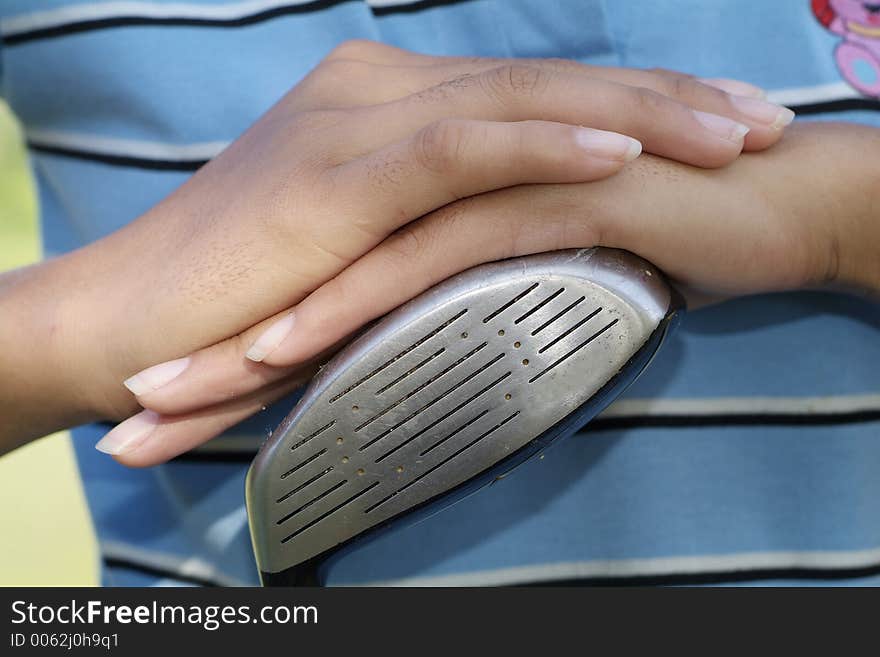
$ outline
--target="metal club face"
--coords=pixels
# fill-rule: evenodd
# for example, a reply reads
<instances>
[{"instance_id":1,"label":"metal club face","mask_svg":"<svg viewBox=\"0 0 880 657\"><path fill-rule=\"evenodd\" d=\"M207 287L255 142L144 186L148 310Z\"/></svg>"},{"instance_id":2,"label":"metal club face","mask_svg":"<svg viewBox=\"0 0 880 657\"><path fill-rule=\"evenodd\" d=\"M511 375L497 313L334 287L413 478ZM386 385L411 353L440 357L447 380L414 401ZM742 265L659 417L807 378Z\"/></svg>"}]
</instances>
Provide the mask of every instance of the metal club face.
<instances>
[{"instance_id":1,"label":"metal club face","mask_svg":"<svg viewBox=\"0 0 880 657\"><path fill-rule=\"evenodd\" d=\"M542 254L482 265L447 280L386 316L326 364L293 410L263 446L248 472L247 498L252 537L259 568L264 574L278 573L318 557L357 536L440 497L506 460L586 404L615 377L628 374L631 381L641 370L629 373L637 354L654 348L675 310L674 295L657 269L634 255L608 248ZM612 400L603 398L593 414Z\"/></svg>"}]
</instances>

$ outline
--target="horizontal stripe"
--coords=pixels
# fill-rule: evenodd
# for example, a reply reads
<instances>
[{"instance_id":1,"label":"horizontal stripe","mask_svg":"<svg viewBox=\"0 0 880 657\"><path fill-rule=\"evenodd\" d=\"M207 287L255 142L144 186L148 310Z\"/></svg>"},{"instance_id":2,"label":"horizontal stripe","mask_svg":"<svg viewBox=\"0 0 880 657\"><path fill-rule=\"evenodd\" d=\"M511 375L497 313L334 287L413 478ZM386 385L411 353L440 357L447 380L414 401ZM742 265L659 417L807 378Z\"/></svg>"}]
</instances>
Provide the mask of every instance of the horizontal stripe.
<instances>
[{"instance_id":1,"label":"horizontal stripe","mask_svg":"<svg viewBox=\"0 0 880 657\"><path fill-rule=\"evenodd\" d=\"M793 105L789 107L799 116L804 116L822 114L830 114L849 111L880 111L880 101L866 98L856 98L801 105Z\"/></svg>"},{"instance_id":2,"label":"horizontal stripe","mask_svg":"<svg viewBox=\"0 0 880 657\"><path fill-rule=\"evenodd\" d=\"M880 421L880 394L793 398L771 397L716 398L710 399L623 399L614 403L587 426L587 431L616 430L630 428L695 428L715 426L805 426L836 425Z\"/></svg>"},{"instance_id":3,"label":"horizontal stripe","mask_svg":"<svg viewBox=\"0 0 880 657\"><path fill-rule=\"evenodd\" d=\"M854 88L844 82L833 83L794 88L785 88L768 91L768 100L786 106L813 104L862 97Z\"/></svg>"},{"instance_id":4,"label":"horizontal stripe","mask_svg":"<svg viewBox=\"0 0 880 657\"><path fill-rule=\"evenodd\" d=\"M133 562L124 559L108 558L104 558L103 563L106 568L119 569L134 571L140 574L152 576L158 578L154 585L158 587L163 586L169 586L192 585L204 587L218 587L223 585L211 580L203 580L197 577L190 577L180 576L172 571L150 565ZM111 580L110 584L115 585Z\"/></svg>"},{"instance_id":5,"label":"horizontal stripe","mask_svg":"<svg viewBox=\"0 0 880 657\"><path fill-rule=\"evenodd\" d=\"M599 431L617 431L629 429L661 429L665 428L702 429L717 427L778 426L839 426L853 424L880 422L880 410L872 412L821 416L776 415L728 415L693 417L683 416L608 418L596 418L582 428L579 434L585 437ZM259 449L256 441L253 446L217 451L210 445L179 455L173 461L188 462L219 463L250 463Z\"/></svg>"},{"instance_id":6,"label":"horizontal stripe","mask_svg":"<svg viewBox=\"0 0 880 657\"><path fill-rule=\"evenodd\" d=\"M473 0L371 0L367 0L375 15L379 16L402 13L412 13L429 9L471 1Z\"/></svg>"},{"instance_id":7,"label":"horizontal stripe","mask_svg":"<svg viewBox=\"0 0 880 657\"><path fill-rule=\"evenodd\" d=\"M120 166L157 170L192 171L199 168L225 148L229 142L222 141L184 144L177 144L115 138L58 131L32 129L26 131L26 142L29 148L36 152L62 156Z\"/></svg>"},{"instance_id":8,"label":"horizontal stripe","mask_svg":"<svg viewBox=\"0 0 880 657\"><path fill-rule=\"evenodd\" d=\"M26 137L29 143L42 147L67 149L111 156L120 156L156 160L179 161L208 160L212 158L228 146L229 141L221 141L181 144L126 139L51 130L26 129Z\"/></svg>"},{"instance_id":9,"label":"horizontal stripe","mask_svg":"<svg viewBox=\"0 0 880 657\"><path fill-rule=\"evenodd\" d=\"M638 416L614 418L597 418L584 428L587 432L639 428L696 428L746 426L822 426L880 422L880 410L837 414L740 414L696 416Z\"/></svg>"},{"instance_id":10,"label":"horizontal stripe","mask_svg":"<svg viewBox=\"0 0 880 657\"><path fill-rule=\"evenodd\" d=\"M865 394L815 397L733 397L664 399L660 398L644 399L621 399L609 406L599 417L603 418L643 416L685 415L750 414L812 414L845 413L880 410L880 394Z\"/></svg>"},{"instance_id":11,"label":"horizontal stripe","mask_svg":"<svg viewBox=\"0 0 880 657\"><path fill-rule=\"evenodd\" d=\"M168 3L135 1L76 3L53 9L34 12L6 18L0 21L0 33L5 37L15 36L25 32L54 28L77 23L107 20L129 17L138 17L148 19L197 19L223 21L232 21L275 9L312 4L314 0L248 0L241 2L219 3Z\"/></svg>"},{"instance_id":12,"label":"horizontal stripe","mask_svg":"<svg viewBox=\"0 0 880 657\"><path fill-rule=\"evenodd\" d=\"M0 36L8 46L44 39L90 31L122 27L143 26L242 27L279 17L323 10L337 5L365 0L248 0L244 2L223 4L159 3L127 1L81 4L11 17L0 21ZM420 11L441 6L468 2L473 0L366 0L365 4L377 15Z\"/></svg>"},{"instance_id":13,"label":"horizontal stripe","mask_svg":"<svg viewBox=\"0 0 880 657\"><path fill-rule=\"evenodd\" d=\"M859 580L880 575L880 562L876 565L850 569L815 569L793 568L761 569L741 571L655 575L637 575L628 577L590 578L559 580L549 582L535 581L522 586L603 586L607 587L660 586L692 586L719 585L741 583L751 583L774 580L805 581L819 582L824 581Z\"/></svg>"},{"instance_id":14,"label":"horizontal stripe","mask_svg":"<svg viewBox=\"0 0 880 657\"><path fill-rule=\"evenodd\" d=\"M113 165L154 170L195 171L229 145L228 140L186 144L177 144L124 139L59 131L32 129L27 131L26 137L29 148L36 152ZM857 110L880 111L880 101L861 97L847 85L843 83L793 89L783 89L771 92L768 96L775 101L790 105L801 115L830 113Z\"/></svg>"},{"instance_id":15,"label":"horizontal stripe","mask_svg":"<svg viewBox=\"0 0 880 657\"><path fill-rule=\"evenodd\" d=\"M205 164L208 160L173 161L123 156L108 155L60 147L45 145L28 141L27 145L29 149L35 152L72 158L87 161L97 162L114 166L163 171L195 171Z\"/></svg>"},{"instance_id":16,"label":"horizontal stripe","mask_svg":"<svg viewBox=\"0 0 880 657\"><path fill-rule=\"evenodd\" d=\"M880 101L863 96L847 83L843 82L797 88L786 88L770 91L767 100L790 107L797 115L802 116L860 110L875 111L880 110Z\"/></svg>"},{"instance_id":17,"label":"horizontal stripe","mask_svg":"<svg viewBox=\"0 0 880 657\"><path fill-rule=\"evenodd\" d=\"M100 553L105 564L112 567L123 567L133 569L163 577L169 577L206 586L244 586L248 584L223 573L213 565L197 557L181 557L166 553L155 552L116 541L102 541L100 545Z\"/></svg>"},{"instance_id":18,"label":"horizontal stripe","mask_svg":"<svg viewBox=\"0 0 880 657\"><path fill-rule=\"evenodd\" d=\"M794 398L754 397L701 399L624 399L616 401L585 427L584 436L593 432L636 428L701 428L725 426L821 426L876 422L880 422L880 394ZM209 443L178 457L177 460L228 463L249 463L263 440L264 436L231 435L218 437Z\"/></svg>"},{"instance_id":19,"label":"horizontal stripe","mask_svg":"<svg viewBox=\"0 0 880 657\"><path fill-rule=\"evenodd\" d=\"M870 576L880 571L880 548L851 551L802 551L757 552L725 555L682 556L635 559L618 559L542 564L476 572L369 582L361 585L370 586L407 586L414 587L449 586L500 586L587 580L609 584L615 581L655 578L690 578L699 584L698 576L714 575L719 581L734 581L745 574L751 579L760 579L768 573L775 579L788 577L793 574L804 575L814 574L826 578Z\"/></svg>"}]
</instances>

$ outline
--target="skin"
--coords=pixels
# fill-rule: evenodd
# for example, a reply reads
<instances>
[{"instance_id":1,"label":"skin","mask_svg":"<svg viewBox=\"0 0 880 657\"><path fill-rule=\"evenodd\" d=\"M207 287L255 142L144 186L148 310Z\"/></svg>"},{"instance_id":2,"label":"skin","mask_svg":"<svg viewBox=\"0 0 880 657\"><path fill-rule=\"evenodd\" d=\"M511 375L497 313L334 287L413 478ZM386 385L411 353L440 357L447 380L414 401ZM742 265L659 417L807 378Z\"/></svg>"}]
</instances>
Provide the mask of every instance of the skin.
<instances>
[{"instance_id":1,"label":"skin","mask_svg":"<svg viewBox=\"0 0 880 657\"><path fill-rule=\"evenodd\" d=\"M814 124L794 125L780 144L766 153L744 155L726 169L704 170L646 154L611 179L584 184L525 185L464 199L407 225L310 295L294 309L294 329L260 364L243 357L248 345L286 313L266 321L239 336L190 355L186 369L168 384L137 398L156 427L136 448L115 458L133 467L152 464L211 438L251 413L227 413L238 398L300 373L299 363L448 276L482 262L557 249L602 245L627 249L642 255L665 270L693 307L753 293L822 288L880 297L880 198L875 187L880 168L880 131L855 125ZM856 150L870 155L871 163L851 158Z\"/></svg>"},{"instance_id":2,"label":"skin","mask_svg":"<svg viewBox=\"0 0 880 657\"><path fill-rule=\"evenodd\" d=\"M358 326L453 271L435 257L418 266L400 290L348 317L325 338L298 350L288 366L278 362L285 350L258 364L243 358L255 335L297 305L297 318L318 315L323 286L344 286L358 266L387 289L388 271L405 271L406 245L419 258L422 231L452 224L450 216L469 217L486 194L506 189L519 204L529 188L541 193L604 179L624 169L628 159L623 149L610 155L596 146L597 129L636 137L658 167L676 160L701 173L730 164L742 153L765 150L781 139L785 110L726 93L718 86L754 96L754 88L728 80L708 84L671 72L600 68L560 61L516 61L425 57L377 44L355 42L342 45L228 149L157 206L121 230L63 257L0 277L0 337L0 452L55 430L98 419L125 419L144 405L171 412L167 399L137 399L120 383L151 364L196 353L207 369L187 369L188 392L172 416L145 412L120 425L116 435L138 423L160 423L163 429L118 459L131 465L150 465L187 450L300 385L321 361ZM451 263L456 268L517 253L601 242L599 233L576 233L562 223L551 241L519 226L524 219L509 213L510 223L475 241L466 228L439 250L451 254L462 240L472 242ZM516 235L513 251L496 253L497 234ZM713 131L695 110L715 114ZM214 396L208 404L198 391L203 382ZM612 201L605 191L593 213ZM223 382L245 373L232 390ZM560 206L576 208L576 196ZM738 124L751 128L744 139Z\"/></svg>"}]
</instances>

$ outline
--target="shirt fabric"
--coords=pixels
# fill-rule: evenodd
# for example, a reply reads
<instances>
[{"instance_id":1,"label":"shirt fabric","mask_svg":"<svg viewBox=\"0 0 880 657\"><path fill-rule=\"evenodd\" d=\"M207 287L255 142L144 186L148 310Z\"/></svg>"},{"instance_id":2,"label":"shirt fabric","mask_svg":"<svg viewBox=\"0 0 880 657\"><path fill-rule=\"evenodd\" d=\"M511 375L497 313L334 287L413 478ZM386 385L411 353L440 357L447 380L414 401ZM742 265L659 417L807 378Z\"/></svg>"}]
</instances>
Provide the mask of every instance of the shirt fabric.
<instances>
[{"instance_id":1,"label":"shirt fabric","mask_svg":"<svg viewBox=\"0 0 880 657\"><path fill-rule=\"evenodd\" d=\"M840 294L805 292L744 298L688 314L644 376L600 418L515 474L418 524L392 530L336 559L329 573L329 584L505 584L563 581L633 583L880 583L880 305ZM348 0L146 1L4 0L0 9L0 90L23 125L39 190L43 240L48 256L69 251L117 229L153 206L250 125L339 42L353 38L372 39L429 54L570 58L593 64L677 69L708 77L737 77L771 90L771 99L795 106L804 117L878 125L880 104L853 87L856 77L869 86L880 70L869 46L861 59L838 66L838 47L845 39L815 18L810 0L541 0ZM257 579L244 506L244 474L257 447L293 404L286 399L198 451L168 464L144 470L128 470L92 448L108 427L96 424L72 431L77 457L100 542L106 584L255 584Z\"/></svg>"}]
</instances>

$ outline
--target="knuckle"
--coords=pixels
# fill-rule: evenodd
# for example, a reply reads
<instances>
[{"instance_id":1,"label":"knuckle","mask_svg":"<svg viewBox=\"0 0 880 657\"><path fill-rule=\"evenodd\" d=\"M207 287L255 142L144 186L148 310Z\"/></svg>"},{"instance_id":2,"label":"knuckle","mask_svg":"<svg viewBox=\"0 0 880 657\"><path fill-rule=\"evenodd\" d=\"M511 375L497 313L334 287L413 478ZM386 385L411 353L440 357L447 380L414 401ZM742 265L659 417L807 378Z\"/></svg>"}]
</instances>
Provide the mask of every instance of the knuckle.
<instances>
[{"instance_id":1,"label":"knuckle","mask_svg":"<svg viewBox=\"0 0 880 657\"><path fill-rule=\"evenodd\" d=\"M405 274L400 270L408 267L414 263L436 255L439 248L454 243L457 239L461 239L463 225L473 213L474 197L467 197L436 210L416 221L403 225L388 237L385 242L387 258L385 263Z\"/></svg>"},{"instance_id":2,"label":"knuckle","mask_svg":"<svg viewBox=\"0 0 880 657\"><path fill-rule=\"evenodd\" d=\"M371 86L365 86L362 81L372 78L375 67L368 62L349 59L337 59L323 62L306 77L297 87L297 94L299 98L299 105L304 109L323 108L347 109L364 103L369 104L375 102L377 91Z\"/></svg>"},{"instance_id":3,"label":"knuckle","mask_svg":"<svg viewBox=\"0 0 880 657\"><path fill-rule=\"evenodd\" d=\"M634 104L639 113L643 116L652 116L652 113L662 110L666 104L666 97L662 94L646 87L637 87L632 90Z\"/></svg>"},{"instance_id":4,"label":"knuckle","mask_svg":"<svg viewBox=\"0 0 880 657\"><path fill-rule=\"evenodd\" d=\"M657 87L663 94L673 98L679 99L693 97L704 85L700 84L695 76L661 68L655 68L648 71L654 76L657 81Z\"/></svg>"},{"instance_id":5,"label":"knuckle","mask_svg":"<svg viewBox=\"0 0 880 657\"><path fill-rule=\"evenodd\" d=\"M420 223L403 225L386 239L387 253L386 262L398 267L402 263L407 263L418 257L428 249L430 240L427 233Z\"/></svg>"},{"instance_id":6,"label":"knuckle","mask_svg":"<svg viewBox=\"0 0 880 657\"><path fill-rule=\"evenodd\" d=\"M441 102L450 99L463 90L469 88L474 84L476 77L474 74L468 72L459 75L417 92L411 96L412 100L419 103L430 103Z\"/></svg>"},{"instance_id":7,"label":"knuckle","mask_svg":"<svg viewBox=\"0 0 880 657\"><path fill-rule=\"evenodd\" d=\"M554 72L569 74L572 73L579 73L584 71L587 67L573 60L569 59L555 57L541 60L541 67Z\"/></svg>"},{"instance_id":8,"label":"knuckle","mask_svg":"<svg viewBox=\"0 0 880 657\"><path fill-rule=\"evenodd\" d=\"M650 73L660 76L669 76L682 77L687 78L696 79L696 76L678 71L661 67L653 67L645 70Z\"/></svg>"},{"instance_id":9,"label":"knuckle","mask_svg":"<svg viewBox=\"0 0 880 657\"><path fill-rule=\"evenodd\" d=\"M693 99L701 98L718 102L726 101L727 94L719 89L714 88L701 83L694 77L681 74L676 74L668 78L666 84L667 95L681 102L687 102Z\"/></svg>"},{"instance_id":10,"label":"knuckle","mask_svg":"<svg viewBox=\"0 0 880 657\"><path fill-rule=\"evenodd\" d=\"M674 75L667 78L666 87L668 95L673 98L680 99L691 97L695 90L696 84L693 80L681 75Z\"/></svg>"},{"instance_id":11,"label":"knuckle","mask_svg":"<svg viewBox=\"0 0 880 657\"><path fill-rule=\"evenodd\" d=\"M314 79L313 84L326 91L345 92L346 85L361 79L368 74L372 67L368 62L352 59L333 59L321 63L309 77Z\"/></svg>"},{"instance_id":12,"label":"knuckle","mask_svg":"<svg viewBox=\"0 0 880 657\"><path fill-rule=\"evenodd\" d=\"M515 63L493 69L486 74L485 79L487 91L495 98L505 103L522 98L530 98L540 95L547 87L553 74L551 71L527 64Z\"/></svg>"},{"instance_id":13,"label":"knuckle","mask_svg":"<svg viewBox=\"0 0 880 657\"><path fill-rule=\"evenodd\" d=\"M325 61L329 61L343 59L362 59L368 57L374 53L378 47L377 43L364 39L353 39L344 41L336 46L325 58Z\"/></svg>"},{"instance_id":14,"label":"knuckle","mask_svg":"<svg viewBox=\"0 0 880 657\"><path fill-rule=\"evenodd\" d=\"M431 172L442 174L450 172L461 159L467 140L467 131L466 122L452 119L445 119L431 123L420 130L414 140L414 158L418 165Z\"/></svg>"}]
</instances>

